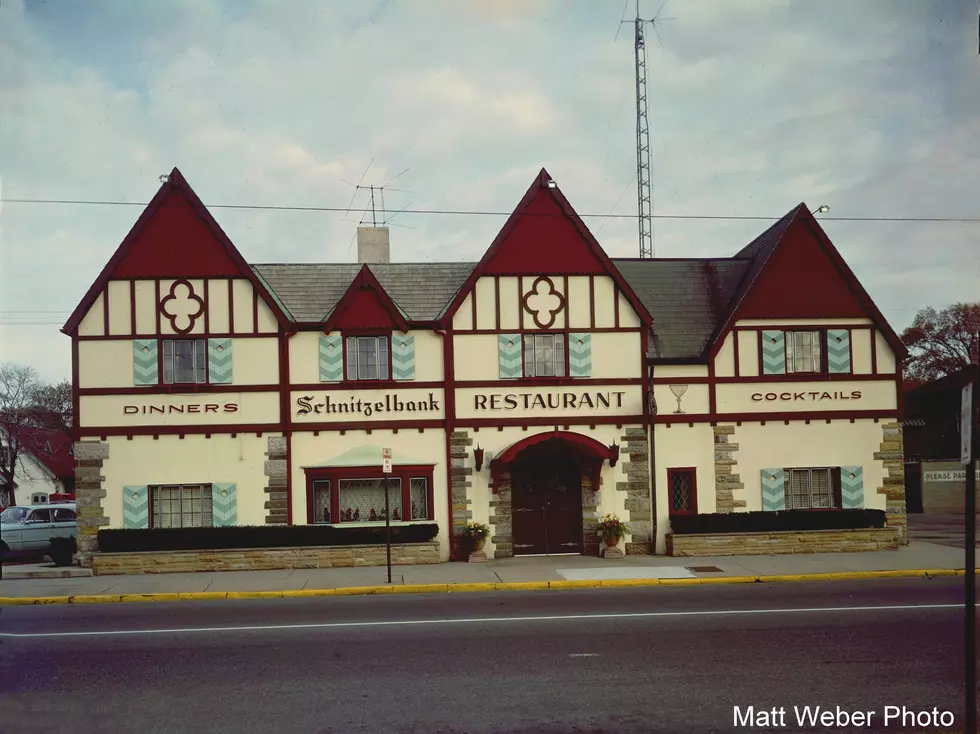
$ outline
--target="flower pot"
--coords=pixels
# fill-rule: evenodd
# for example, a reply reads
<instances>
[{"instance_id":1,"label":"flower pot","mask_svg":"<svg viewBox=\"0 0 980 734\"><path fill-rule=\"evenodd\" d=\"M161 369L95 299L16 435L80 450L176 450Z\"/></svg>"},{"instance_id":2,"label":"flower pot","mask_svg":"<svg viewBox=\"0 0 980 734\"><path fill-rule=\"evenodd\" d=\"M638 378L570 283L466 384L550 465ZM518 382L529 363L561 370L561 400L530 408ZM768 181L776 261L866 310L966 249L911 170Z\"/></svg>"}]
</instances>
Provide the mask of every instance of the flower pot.
<instances>
[{"instance_id":1,"label":"flower pot","mask_svg":"<svg viewBox=\"0 0 980 734\"><path fill-rule=\"evenodd\" d=\"M477 539L475 538L471 540L472 550L477 551L482 551L486 543L486 538Z\"/></svg>"},{"instance_id":2,"label":"flower pot","mask_svg":"<svg viewBox=\"0 0 980 734\"><path fill-rule=\"evenodd\" d=\"M615 547L619 542L619 537L611 534L604 534L603 539L607 547Z\"/></svg>"}]
</instances>

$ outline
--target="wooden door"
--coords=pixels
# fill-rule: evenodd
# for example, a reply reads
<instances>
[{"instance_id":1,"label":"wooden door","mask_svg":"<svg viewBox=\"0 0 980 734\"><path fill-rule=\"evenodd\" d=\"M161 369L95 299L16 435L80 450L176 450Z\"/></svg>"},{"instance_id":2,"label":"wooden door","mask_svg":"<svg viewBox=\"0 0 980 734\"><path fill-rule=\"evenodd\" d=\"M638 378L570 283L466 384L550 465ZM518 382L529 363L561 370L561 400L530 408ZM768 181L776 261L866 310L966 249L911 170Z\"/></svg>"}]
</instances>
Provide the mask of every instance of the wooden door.
<instances>
[{"instance_id":1,"label":"wooden door","mask_svg":"<svg viewBox=\"0 0 980 734\"><path fill-rule=\"evenodd\" d=\"M582 553L582 525L581 470L575 457L552 447L548 450L530 451L527 456L522 456L512 475L512 526L515 555Z\"/></svg>"}]
</instances>

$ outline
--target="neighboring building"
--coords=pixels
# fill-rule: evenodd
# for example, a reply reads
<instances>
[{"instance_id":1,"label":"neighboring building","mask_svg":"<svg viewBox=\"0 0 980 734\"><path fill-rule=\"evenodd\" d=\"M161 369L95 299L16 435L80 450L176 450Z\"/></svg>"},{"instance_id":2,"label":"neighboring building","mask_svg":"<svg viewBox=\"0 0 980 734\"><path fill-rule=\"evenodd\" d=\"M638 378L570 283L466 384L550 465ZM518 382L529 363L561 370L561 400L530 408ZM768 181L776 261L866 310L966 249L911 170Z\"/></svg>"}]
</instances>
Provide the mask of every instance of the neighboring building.
<instances>
[{"instance_id":1,"label":"neighboring building","mask_svg":"<svg viewBox=\"0 0 980 734\"><path fill-rule=\"evenodd\" d=\"M670 514L841 507L887 508L890 533L904 539L900 402L902 344L805 206L800 204L732 259L610 259L543 169L479 263L392 263L387 228L358 228L358 264L247 264L175 168L62 329L72 337L80 498L105 494L80 522L80 535L91 537L97 526L140 527L182 524L383 524L382 447L393 449L392 499L399 522L437 522L441 559L451 557L451 533L472 517L494 526L488 554L597 553L596 518L607 512L620 514L633 528L626 548L632 553L665 552Z\"/></svg>"},{"instance_id":2,"label":"neighboring building","mask_svg":"<svg viewBox=\"0 0 980 734\"><path fill-rule=\"evenodd\" d=\"M75 461L71 438L63 431L30 427L19 432L20 442L14 476L14 488L13 499L19 504L29 504L33 495L37 493L52 494L72 494L74 490ZM10 438L4 429L0 427L0 461L6 466L10 460ZM11 505L11 493L0 476L0 507Z\"/></svg>"}]
</instances>

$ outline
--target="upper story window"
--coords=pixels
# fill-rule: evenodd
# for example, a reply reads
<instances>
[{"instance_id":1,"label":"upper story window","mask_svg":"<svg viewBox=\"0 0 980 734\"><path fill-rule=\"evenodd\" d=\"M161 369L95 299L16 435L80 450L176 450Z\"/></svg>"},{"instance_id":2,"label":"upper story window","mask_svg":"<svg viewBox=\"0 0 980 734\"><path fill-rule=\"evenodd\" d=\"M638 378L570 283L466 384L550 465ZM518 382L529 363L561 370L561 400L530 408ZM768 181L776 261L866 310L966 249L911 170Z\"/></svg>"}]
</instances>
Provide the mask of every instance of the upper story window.
<instances>
[{"instance_id":1,"label":"upper story window","mask_svg":"<svg viewBox=\"0 0 980 734\"><path fill-rule=\"evenodd\" d=\"M786 355L786 373L816 373L822 371L822 360L820 344L821 340L819 331L786 331L785 335Z\"/></svg>"},{"instance_id":2,"label":"upper story window","mask_svg":"<svg viewBox=\"0 0 980 734\"><path fill-rule=\"evenodd\" d=\"M565 377L565 334L546 333L544 334L524 334L524 377Z\"/></svg>"},{"instance_id":3,"label":"upper story window","mask_svg":"<svg viewBox=\"0 0 980 734\"><path fill-rule=\"evenodd\" d=\"M205 339L171 339L163 340L163 384L202 384L208 382L207 369L207 347Z\"/></svg>"},{"instance_id":4,"label":"upper story window","mask_svg":"<svg viewBox=\"0 0 980 734\"><path fill-rule=\"evenodd\" d=\"M389 336L352 336L346 338L346 371L348 380L386 380L390 378L389 359Z\"/></svg>"}]
</instances>

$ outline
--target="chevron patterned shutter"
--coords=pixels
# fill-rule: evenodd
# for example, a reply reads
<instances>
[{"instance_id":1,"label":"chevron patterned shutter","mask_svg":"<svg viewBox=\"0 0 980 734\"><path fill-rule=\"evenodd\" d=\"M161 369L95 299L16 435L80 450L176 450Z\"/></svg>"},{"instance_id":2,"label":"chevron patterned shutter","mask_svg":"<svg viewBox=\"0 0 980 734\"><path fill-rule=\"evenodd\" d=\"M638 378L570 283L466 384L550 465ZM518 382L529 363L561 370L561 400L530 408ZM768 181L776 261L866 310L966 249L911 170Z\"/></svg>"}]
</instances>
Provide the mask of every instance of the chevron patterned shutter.
<instances>
[{"instance_id":1,"label":"chevron patterned shutter","mask_svg":"<svg viewBox=\"0 0 980 734\"><path fill-rule=\"evenodd\" d=\"M150 386L158 384L158 343L156 339L139 339L133 341L134 359L134 386Z\"/></svg>"},{"instance_id":2,"label":"chevron patterned shutter","mask_svg":"<svg viewBox=\"0 0 980 734\"><path fill-rule=\"evenodd\" d=\"M761 469L762 507L762 511L780 511L785 510L785 495L786 471L782 468Z\"/></svg>"},{"instance_id":3,"label":"chevron patterned shutter","mask_svg":"<svg viewBox=\"0 0 980 734\"><path fill-rule=\"evenodd\" d=\"M232 338L214 338L208 340L208 360L209 382L213 384L232 384Z\"/></svg>"},{"instance_id":4,"label":"chevron patterned shutter","mask_svg":"<svg viewBox=\"0 0 980 734\"><path fill-rule=\"evenodd\" d=\"M783 331L762 331L762 348L763 374L785 374L786 366L785 335Z\"/></svg>"},{"instance_id":5,"label":"chevron patterned shutter","mask_svg":"<svg viewBox=\"0 0 980 734\"><path fill-rule=\"evenodd\" d=\"M503 379L521 378L523 372L522 353L522 342L520 334L500 334L498 338L498 355L499 377Z\"/></svg>"},{"instance_id":6,"label":"chevron patterned shutter","mask_svg":"<svg viewBox=\"0 0 980 734\"><path fill-rule=\"evenodd\" d=\"M415 356L414 335L393 335L391 339L391 351L392 377L396 380L415 380Z\"/></svg>"},{"instance_id":7,"label":"chevron patterned shutter","mask_svg":"<svg viewBox=\"0 0 980 734\"><path fill-rule=\"evenodd\" d=\"M860 509L864 507L863 467L859 466L842 466L840 470L840 496L842 509Z\"/></svg>"},{"instance_id":8,"label":"chevron patterned shutter","mask_svg":"<svg viewBox=\"0 0 980 734\"><path fill-rule=\"evenodd\" d=\"M588 333L569 333L569 375L572 377L591 377L591 335Z\"/></svg>"},{"instance_id":9,"label":"chevron patterned shutter","mask_svg":"<svg viewBox=\"0 0 980 734\"><path fill-rule=\"evenodd\" d=\"M123 527L129 529L144 529L149 527L149 499L147 486L123 486Z\"/></svg>"},{"instance_id":10,"label":"chevron patterned shutter","mask_svg":"<svg viewBox=\"0 0 980 734\"><path fill-rule=\"evenodd\" d=\"M215 527L232 526L237 525L237 492L235 483L212 483L212 522Z\"/></svg>"},{"instance_id":11,"label":"chevron patterned shutter","mask_svg":"<svg viewBox=\"0 0 980 734\"><path fill-rule=\"evenodd\" d=\"M321 382L338 382L342 380L343 374L343 349L340 335L320 335L319 340L319 378Z\"/></svg>"},{"instance_id":12,"label":"chevron patterned shutter","mask_svg":"<svg viewBox=\"0 0 980 734\"><path fill-rule=\"evenodd\" d=\"M845 329L827 331L827 357L828 369L830 373L851 373L851 367L850 331Z\"/></svg>"}]
</instances>

